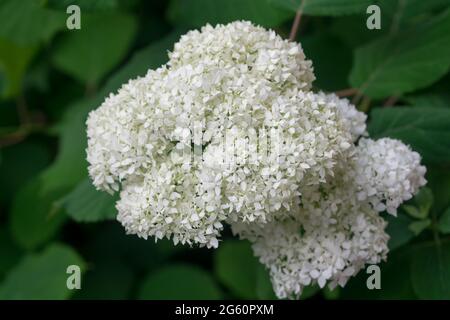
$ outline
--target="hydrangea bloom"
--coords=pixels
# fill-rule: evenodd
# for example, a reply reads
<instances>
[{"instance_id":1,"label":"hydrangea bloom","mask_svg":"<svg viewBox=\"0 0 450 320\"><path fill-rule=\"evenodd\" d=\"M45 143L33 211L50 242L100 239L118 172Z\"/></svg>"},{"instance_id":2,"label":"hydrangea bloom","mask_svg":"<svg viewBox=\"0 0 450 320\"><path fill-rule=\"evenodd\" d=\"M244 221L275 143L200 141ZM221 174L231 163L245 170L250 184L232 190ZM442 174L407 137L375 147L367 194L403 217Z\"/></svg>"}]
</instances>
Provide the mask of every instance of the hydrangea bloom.
<instances>
[{"instance_id":1,"label":"hydrangea bloom","mask_svg":"<svg viewBox=\"0 0 450 320\"><path fill-rule=\"evenodd\" d=\"M426 171L425 167L420 165L420 155L415 152L411 152L410 148L399 141L385 138L375 141L367 139L363 139L359 143L357 158L358 164L356 167L356 183L358 186L358 198L361 200L367 200L375 207L377 211L386 211L391 214L396 215L396 210L401 203L412 198L412 197L425 182L424 175Z\"/></svg>"},{"instance_id":2,"label":"hydrangea bloom","mask_svg":"<svg viewBox=\"0 0 450 320\"><path fill-rule=\"evenodd\" d=\"M91 112L87 121L89 173L96 188L112 193L120 191L120 199L117 203L118 219L128 232L142 237L169 238L178 243L216 248L224 225L230 224L234 233L252 242L254 252L270 271L276 293L281 298L298 296L304 286L312 283L336 285L343 285L367 263L377 263L386 257L388 237L384 230L386 223L378 213L385 210L393 214L402 202L412 197L424 183L425 168L420 165L420 156L399 141L390 139L371 140L366 137L366 115L358 111L349 101L330 94L311 92L311 86L314 76L311 61L307 60L300 45L283 39L274 33L246 22L235 22L227 25L205 26L199 31L188 32L175 45L167 64L123 85L116 94L111 94L98 109Z\"/></svg>"},{"instance_id":3,"label":"hydrangea bloom","mask_svg":"<svg viewBox=\"0 0 450 320\"><path fill-rule=\"evenodd\" d=\"M277 296L282 298L299 296L303 286L315 283L322 287L328 282L332 288L337 285L344 286L347 280L367 264L376 264L386 257L388 250L387 244L389 237L384 231L386 223L379 214L387 208L395 211L402 201L410 197L425 181L423 177L425 169L418 161L419 155L397 140L389 139L372 140L363 138L358 143L335 168L335 174L328 182L315 186L304 186L301 190L301 200L288 218L273 223L261 224L232 224L233 232L242 238L250 240L253 244L254 252L269 269ZM389 159L388 164L381 165L379 157ZM389 182L392 176L400 179L394 184ZM397 152L395 160L392 159L393 153ZM371 195L363 197L361 193ZM372 174L369 178L366 173Z\"/></svg>"}]
</instances>

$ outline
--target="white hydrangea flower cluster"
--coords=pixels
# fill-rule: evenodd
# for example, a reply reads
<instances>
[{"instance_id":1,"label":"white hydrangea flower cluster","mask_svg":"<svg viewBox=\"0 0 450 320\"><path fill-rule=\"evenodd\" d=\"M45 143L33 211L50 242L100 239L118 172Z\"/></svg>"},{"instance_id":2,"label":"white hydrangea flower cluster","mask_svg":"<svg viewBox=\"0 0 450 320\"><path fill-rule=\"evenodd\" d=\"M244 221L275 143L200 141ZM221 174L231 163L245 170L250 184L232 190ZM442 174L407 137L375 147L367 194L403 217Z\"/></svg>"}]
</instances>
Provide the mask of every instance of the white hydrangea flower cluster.
<instances>
[{"instance_id":1,"label":"white hydrangea flower cluster","mask_svg":"<svg viewBox=\"0 0 450 320\"><path fill-rule=\"evenodd\" d=\"M252 242L255 253L270 271L276 294L281 298L298 296L305 285L317 283L322 287L327 283L343 285L367 263L377 263L386 256L388 237L384 230L386 224L378 213L385 210L393 214L402 202L412 197L424 183L425 168L420 165L420 156L399 141L389 139L371 140L366 138L366 116L347 101L332 94L312 93L311 86L314 76L311 61L307 60L300 45L283 39L275 33L239 20L228 25L206 26L199 31L188 32L175 45L167 64L123 85L116 94L111 94L98 109L91 112L87 120L89 173L96 188L112 193L120 191L120 199L117 203L118 219L128 232L142 237L169 238L178 243L216 248L225 223L230 224L234 233Z\"/></svg>"},{"instance_id":2,"label":"white hydrangea flower cluster","mask_svg":"<svg viewBox=\"0 0 450 320\"><path fill-rule=\"evenodd\" d=\"M396 210L402 202L411 199L418 189L426 183L424 176L426 171L425 167L420 166L420 156L417 152L412 152L408 147L398 140L388 139L382 139L375 141L368 139L364 139L359 142L359 147L357 151L356 181L358 188L357 193L358 199L362 201L367 200L380 212L385 210L391 214L396 215Z\"/></svg>"},{"instance_id":3,"label":"white hydrangea flower cluster","mask_svg":"<svg viewBox=\"0 0 450 320\"><path fill-rule=\"evenodd\" d=\"M389 238L384 230L387 222L378 214L388 208L394 210L405 200L410 198L426 182L423 177L426 167L420 166L419 155L397 140L385 138L375 141L361 137L358 143L335 168L335 174L328 182L314 186L304 186L301 190L301 196L294 214L287 218L267 224L252 224L232 223L232 230L242 238L250 240L253 244L254 252L269 269L276 294L281 298L290 298L299 296L303 287L315 283L322 287L328 282L331 289L337 285L344 286L350 277L356 275L365 264L377 264L386 257L388 250L387 243ZM396 182L392 184L393 176Z\"/></svg>"}]
</instances>

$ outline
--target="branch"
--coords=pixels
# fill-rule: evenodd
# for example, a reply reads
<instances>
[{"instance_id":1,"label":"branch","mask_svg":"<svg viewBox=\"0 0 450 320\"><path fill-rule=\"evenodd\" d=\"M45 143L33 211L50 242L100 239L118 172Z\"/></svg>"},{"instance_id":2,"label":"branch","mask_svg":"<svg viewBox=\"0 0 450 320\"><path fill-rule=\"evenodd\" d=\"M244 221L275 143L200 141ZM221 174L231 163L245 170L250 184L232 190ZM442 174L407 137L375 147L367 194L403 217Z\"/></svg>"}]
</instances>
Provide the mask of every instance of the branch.
<instances>
[{"instance_id":1,"label":"branch","mask_svg":"<svg viewBox=\"0 0 450 320\"><path fill-rule=\"evenodd\" d=\"M360 91L358 91L351 101L352 104L356 106L361 100L364 96Z\"/></svg>"},{"instance_id":2,"label":"branch","mask_svg":"<svg viewBox=\"0 0 450 320\"><path fill-rule=\"evenodd\" d=\"M397 102L398 98L397 96L392 96L388 98L385 102L383 106L385 107L389 107L393 106Z\"/></svg>"},{"instance_id":3,"label":"branch","mask_svg":"<svg viewBox=\"0 0 450 320\"><path fill-rule=\"evenodd\" d=\"M339 90L334 93L339 97L344 97L353 96L357 94L358 92L359 91L355 88L346 88L348 89Z\"/></svg>"},{"instance_id":4,"label":"branch","mask_svg":"<svg viewBox=\"0 0 450 320\"><path fill-rule=\"evenodd\" d=\"M292 27L290 33L289 40L291 41L295 41L297 33L298 30L300 25L303 9L304 2L303 0L299 8L296 13Z\"/></svg>"},{"instance_id":5,"label":"branch","mask_svg":"<svg viewBox=\"0 0 450 320\"><path fill-rule=\"evenodd\" d=\"M15 131L0 137L0 148L19 143L26 139L29 135L33 133L42 131L45 127L44 124L25 124L20 127Z\"/></svg>"},{"instance_id":6,"label":"branch","mask_svg":"<svg viewBox=\"0 0 450 320\"><path fill-rule=\"evenodd\" d=\"M369 109L370 111L370 107L371 99L369 97L365 96L363 96L362 100L358 107L358 111L359 110L365 113L368 113Z\"/></svg>"}]
</instances>

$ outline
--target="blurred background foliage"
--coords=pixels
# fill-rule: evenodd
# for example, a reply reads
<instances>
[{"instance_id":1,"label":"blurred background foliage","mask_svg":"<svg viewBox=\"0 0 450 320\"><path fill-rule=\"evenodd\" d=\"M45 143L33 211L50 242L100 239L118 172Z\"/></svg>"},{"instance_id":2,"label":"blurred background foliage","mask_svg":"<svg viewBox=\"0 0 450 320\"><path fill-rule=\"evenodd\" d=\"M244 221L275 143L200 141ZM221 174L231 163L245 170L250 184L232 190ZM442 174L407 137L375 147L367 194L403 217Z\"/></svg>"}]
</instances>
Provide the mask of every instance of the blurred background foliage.
<instances>
[{"instance_id":1,"label":"blurred background foliage","mask_svg":"<svg viewBox=\"0 0 450 320\"><path fill-rule=\"evenodd\" d=\"M369 133L376 138L387 136L400 139L420 152L427 167L428 186L401 208L397 218L388 216L391 252L387 261L382 264L382 290L366 290L367 274L363 271L343 289L331 290L308 287L301 298L326 299L364 298L399 299L415 298L450 299L450 75L450 12L448 0L296 0L0 0L0 299L128 299L195 298L216 299L274 299L267 272L253 256L248 243L234 240L227 229L218 250L197 249L173 245L167 241L155 242L125 235L123 228L115 220L114 198L94 190L87 177L85 120L89 111L97 107L109 93L117 90L122 83L164 63L167 59L167 52L182 33L209 23L214 24L243 19L274 29L287 39L296 11L302 6L303 14L296 40L301 42L308 58L313 60L316 74L315 89L352 95L359 109L369 113ZM83 269L82 290L70 291L66 288L66 266L78 263ZM381 30L368 30L366 8L374 3L381 7ZM81 7L81 30L68 30L66 9L72 3Z\"/></svg>"}]
</instances>

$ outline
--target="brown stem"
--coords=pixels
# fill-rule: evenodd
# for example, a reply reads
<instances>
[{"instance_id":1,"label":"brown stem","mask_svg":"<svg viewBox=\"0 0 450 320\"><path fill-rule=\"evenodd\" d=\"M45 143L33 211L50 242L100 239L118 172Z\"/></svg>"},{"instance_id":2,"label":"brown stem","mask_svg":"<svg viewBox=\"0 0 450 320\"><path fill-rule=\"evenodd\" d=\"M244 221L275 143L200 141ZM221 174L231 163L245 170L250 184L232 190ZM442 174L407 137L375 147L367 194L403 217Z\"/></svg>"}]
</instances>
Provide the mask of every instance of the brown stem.
<instances>
[{"instance_id":1,"label":"brown stem","mask_svg":"<svg viewBox=\"0 0 450 320\"><path fill-rule=\"evenodd\" d=\"M385 100L384 107L389 107L393 106L397 102L398 98L397 96L393 96L389 97L386 101Z\"/></svg>"},{"instance_id":2,"label":"brown stem","mask_svg":"<svg viewBox=\"0 0 450 320\"><path fill-rule=\"evenodd\" d=\"M24 140L27 135L27 133L21 130L15 132L1 138L0 139L0 148L19 143Z\"/></svg>"},{"instance_id":3,"label":"brown stem","mask_svg":"<svg viewBox=\"0 0 450 320\"><path fill-rule=\"evenodd\" d=\"M364 96L359 106L358 107L359 110L366 113L369 111L370 107L371 99L369 98L370 97Z\"/></svg>"},{"instance_id":4,"label":"brown stem","mask_svg":"<svg viewBox=\"0 0 450 320\"><path fill-rule=\"evenodd\" d=\"M298 30L300 25L302 15L303 5L303 1L296 13L292 27L290 33L289 40L291 41L295 41L297 33Z\"/></svg>"},{"instance_id":5,"label":"brown stem","mask_svg":"<svg viewBox=\"0 0 450 320\"><path fill-rule=\"evenodd\" d=\"M85 96L87 97L91 97L95 94L97 90L97 86L96 83L92 82L93 83L87 83L85 89Z\"/></svg>"},{"instance_id":6,"label":"brown stem","mask_svg":"<svg viewBox=\"0 0 450 320\"><path fill-rule=\"evenodd\" d=\"M340 97L344 97L353 96L357 94L358 92L359 91L355 88L346 88L348 89L339 90L335 92L336 95Z\"/></svg>"},{"instance_id":7,"label":"brown stem","mask_svg":"<svg viewBox=\"0 0 450 320\"><path fill-rule=\"evenodd\" d=\"M352 104L356 106L361 100L364 96L362 92L360 91L358 91L354 96L351 101Z\"/></svg>"},{"instance_id":8,"label":"brown stem","mask_svg":"<svg viewBox=\"0 0 450 320\"><path fill-rule=\"evenodd\" d=\"M3 147L19 143L35 132L38 132L45 128L45 117L38 117L42 114L39 113L31 114L28 107L25 97L21 94L16 98L16 105L18 116L20 121L20 125L15 131L7 133L7 134L0 136L0 148Z\"/></svg>"},{"instance_id":9,"label":"brown stem","mask_svg":"<svg viewBox=\"0 0 450 320\"><path fill-rule=\"evenodd\" d=\"M38 132L45 128L43 124L25 124L20 127L15 131L1 137L0 138L0 148L8 146L22 142L25 139L31 134L35 132Z\"/></svg>"}]
</instances>

